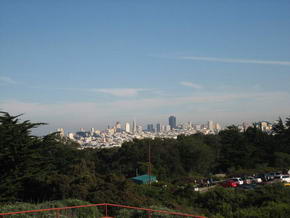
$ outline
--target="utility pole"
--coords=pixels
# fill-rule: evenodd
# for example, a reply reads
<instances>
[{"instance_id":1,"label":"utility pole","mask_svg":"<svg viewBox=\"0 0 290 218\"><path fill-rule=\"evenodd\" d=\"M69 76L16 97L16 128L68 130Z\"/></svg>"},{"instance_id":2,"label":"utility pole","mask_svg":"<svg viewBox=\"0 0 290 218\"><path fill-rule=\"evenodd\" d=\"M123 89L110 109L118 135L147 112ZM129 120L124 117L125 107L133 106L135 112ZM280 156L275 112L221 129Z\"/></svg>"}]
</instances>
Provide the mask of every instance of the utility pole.
<instances>
[{"instance_id":1,"label":"utility pole","mask_svg":"<svg viewBox=\"0 0 290 218\"><path fill-rule=\"evenodd\" d=\"M151 186L151 147L150 142L149 140L148 147L148 170L149 182L150 188Z\"/></svg>"}]
</instances>

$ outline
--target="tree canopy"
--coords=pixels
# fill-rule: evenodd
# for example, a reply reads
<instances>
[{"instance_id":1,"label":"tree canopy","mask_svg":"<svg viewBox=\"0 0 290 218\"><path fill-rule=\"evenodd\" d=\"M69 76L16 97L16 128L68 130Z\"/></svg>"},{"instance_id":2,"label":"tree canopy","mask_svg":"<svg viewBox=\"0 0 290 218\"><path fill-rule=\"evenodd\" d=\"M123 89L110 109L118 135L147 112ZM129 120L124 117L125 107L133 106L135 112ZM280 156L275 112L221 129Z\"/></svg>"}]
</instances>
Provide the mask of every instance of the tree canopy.
<instances>
[{"instance_id":1,"label":"tree canopy","mask_svg":"<svg viewBox=\"0 0 290 218\"><path fill-rule=\"evenodd\" d=\"M162 203L173 208L177 206L185 205L193 210L201 205L205 207L211 207L212 202L207 199L218 199L214 191L202 197L197 195L190 186L174 186L173 184L187 183L187 178L207 177L217 173L232 173L239 170L259 170L264 167L281 168L290 169L290 117L284 123L280 117L274 126L271 134L263 132L254 125L242 133L236 126L230 126L216 135L205 135L199 134L188 136L181 135L176 139L153 139L134 140L130 142L125 142L120 148L104 149L80 149L78 144L60 136L55 133L40 137L33 136L30 130L44 124L20 120L20 116L12 116L8 113L0 112L0 202L14 202L18 201L35 202L41 202L51 200L59 200L73 198L98 203L103 202L122 203L126 202L135 206L158 205ZM148 147L149 143L151 148L151 160L153 173L160 181L159 185L153 186L150 190L148 187L135 185L129 178L147 172L148 162ZM229 204L215 205L214 213L226 214L231 210L229 217L234 216L234 205ZM235 213L245 214L255 213L252 211L244 210ZM221 191L225 196L234 194ZM161 184L166 184L167 190ZM267 207L272 207L270 201ZM283 208L284 204L277 205ZM244 196L234 196L240 198Z\"/></svg>"}]
</instances>

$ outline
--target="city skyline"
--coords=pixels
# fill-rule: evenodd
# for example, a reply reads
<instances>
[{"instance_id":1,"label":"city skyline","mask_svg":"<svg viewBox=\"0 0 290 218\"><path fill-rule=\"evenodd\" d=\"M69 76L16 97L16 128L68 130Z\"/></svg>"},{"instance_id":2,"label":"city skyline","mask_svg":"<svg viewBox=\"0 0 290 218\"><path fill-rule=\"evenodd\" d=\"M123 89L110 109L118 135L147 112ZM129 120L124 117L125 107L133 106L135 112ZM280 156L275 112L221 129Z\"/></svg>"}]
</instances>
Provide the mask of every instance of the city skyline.
<instances>
[{"instance_id":1,"label":"city skyline","mask_svg":"<svg viewBox=\"0 0 290 218\"><path fill-rule=\"evenodd\" d=\"M66 130L62 127L58 127L56 131L60 131L67 134L68 133L81 131L82 132L91 132L98 131L102 132L115 129L113 130L117 132L137 133L140 127L139 131L152 132L156 133L170 131L174 131L174 130L191 128L197 130L207 129L212 131L215 130L223 130L229 126L234 125L238 127L238 128L242 128L246 129L250 126L257 125L257 123L262 123L272 125L279 120L276 120L271 122L266 120L254 121L250 122L244 121L239 123L233 124L226 126L221 125L218 121L209 120L202 122L187 121L185 122L177 122L177 118L173 115L171 115L167 118L167 122L159 122L155 123L153 122L145 123L137 123L135 119L131 121L126 121L120 122L119 120L112 124L108 124L106 127L102 128L89 127L87 128L79 127L66 129ZM170 119L174 116L175 128L172 128L172 125L170 125Z\"/></svg>"},{"instance_id":2,"label":"city skyline","mask_svg":"<svg viewBox=\"0 0 290 218\"><path fill-rule=\"evenodd\" d=\"M119 147L125 142L133 141L135 139L142 139L149 138L153 139L158 138L176 139L180 135L184 135L186 136L196 134L198 133L207 135L208 134L218 134L222 129L219 123L214 122L209 120L207 124L192 124L192 122L189 122L181 124L177 124L177 118L173 115L168 116L168 123L164 125L159 123L155 124L151 123L147 124L147 128L143 126L138 124L135 119L132 122L132 128L130 128L130 123L126 122L122 125L121 121L117 121L113 126L108 125L107 129L100 130L91 127L89 131L81 127L79 131L73 132L65 132L64 128L59 128L56 130L61 137L67 137L70 139L75 141L80 144L82 149L87 147L94 148L104 148ZM272 129L272 125L266 122L262 125L261 123L260 127L262 131L269 131ZM250 125L244 124L237 127L242 131L246 130Z\"/></svg>"},{"instance_id":3,"label":"city skyline","mask_svg":"<svg viewBox=\"0 0 290 218\"><path fill-rule=\"evenodd\" d=\"M198 123L214 120L224 126L243 122L274 121L280 116L284 118L289 116L290 102L290 25L290 0L272 1L220 1L202 0L192 1L158 1L150 0L142 2L126 1L61 1L54 0L43 2L34 0L20 1L9 1L5 0L0 2L0 23L1 27L0 48L0 110L16 115L24 113L21 119L28 119L34 122L45 122L50 124L36 129L38 134L45 134L60 127L73 130L82 127L87 129L91 127L102 129L118 120L124 122L134 120L143 125L165 121L171 113L181 122L193 121Z\"/></svg>"},{"instance_id":4,"label":"city skyline","mask_svg":"<svg viewBox=\"0 0 290 218\"><path fill-rule=\"evenodd\" d=\"M182 135L186 136L198 134L209 135L207 134L215 135L222 131L223 129L219 123L210 120L205 124L194 124L190 122L185 123L176 125L176 117L172 115L168 119L168 124L164 125L159 123L155 124L147 124L147 129L142 126L138 125L135 120L131 123L135 127L131 129L129 122L125 122L124 126L118 121L112 126L108 126L108 128L103 130L92 128L88 131L81 127L79 131L73 132L66 132L62 127L57 129L58 134L62 137L67 137L70 139L75 141L81 145L81 149L90 147L91 148L103 148L120 147L123 143L131 141L135 139L139 139L139 140L147 138L153 139L157 138L168 139L178 139L178 136ZM273 129L273 124L266 121L262 121L262 122L250 124L245 122L237 126L238 130L241 132L247 131L248 127L253 127L257 128L266 133L271 134Z\"/></svg>"}]
</instances>

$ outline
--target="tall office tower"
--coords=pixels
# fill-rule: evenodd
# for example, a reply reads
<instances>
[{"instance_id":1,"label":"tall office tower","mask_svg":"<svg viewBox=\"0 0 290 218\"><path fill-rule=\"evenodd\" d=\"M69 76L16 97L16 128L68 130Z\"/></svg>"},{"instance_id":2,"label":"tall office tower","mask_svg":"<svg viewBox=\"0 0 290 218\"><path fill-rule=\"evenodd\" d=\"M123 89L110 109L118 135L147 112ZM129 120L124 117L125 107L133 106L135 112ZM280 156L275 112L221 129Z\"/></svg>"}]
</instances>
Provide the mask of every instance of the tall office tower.
<instances>
[{"instance_id":1,"label":"tall office tower","mask_svg":"<svg viewBox=\"0 0 290 218\"><path fill-rule=\"evenodd\" d=\"M150 132L154 132L155 131L154 128L153 124L148 124L147 127L147 131Z\"/></svg>"},{"instance_id":2,"label":"tall office tower","mask_svg":"<svg viewBox=\"0 0 290 218\"><path fill-rule=\"evenodd\" d=\"M133 120L132 131L134 133L136 133L137 130L136 125L137 127L136 123L136 122L137 121Z\"/></svg>"},{"instance_id":3,"label":"tall office tower","mask_svg":"<svg viewBox=\"0 0 290 218\"><path fill-rule=\"evenodd\" d=\"M93 128L91 128L90 133L90 134L92 137L95 133L95 129Z\"/></svg>"},{"instance_id":4,"label":"tall office tower","mask_svg":"<svg viewBox=\"0 0 290 218\"><path fill-rule=\"evenodd\" d=\"M127 121L125 124L125 131L128 133L130 133L130 125Z\"/></svg>"},{"instance_id":5,"label":"tall office tower","mask_svg":"<svg viewBox=\"0 0 290 218\"><path fill-rule=\"evenodd\" d=\"M150 128L152 133L155 132L155 129L153 124L150 124L151 127Z\"/></svg>"},{"instance_id":6,"label":"tall office tower","mask_svg":"<svg viewBox=\"0 0 290 218\"><path fill-rule=\"evenodd\" d=\"M214 130L214 125L213 121L209 120L211 121L208 121L208 129L210 130Z\"/></svg>"},{"instance_id":7,"label":"tall office tower","mask_svg":"<svg viewBox=\"0 0 290 218\"><path fill-rule=\"evenodd\" d=\"M174 129L176 129L176 117L172 115L172 116L169 117L169 123L171 130Z\"/></svg>"},{"instance_id":8,"label":"tall office tower","mask_svg":"<svg viewBox=\"0 0 290 218\"><path fill-rule=\"evenodd\" d=\"M160 123L157 123L156 126L156 131L157 133L161 132L161 127Z\"/></svg>"}]
</instances>

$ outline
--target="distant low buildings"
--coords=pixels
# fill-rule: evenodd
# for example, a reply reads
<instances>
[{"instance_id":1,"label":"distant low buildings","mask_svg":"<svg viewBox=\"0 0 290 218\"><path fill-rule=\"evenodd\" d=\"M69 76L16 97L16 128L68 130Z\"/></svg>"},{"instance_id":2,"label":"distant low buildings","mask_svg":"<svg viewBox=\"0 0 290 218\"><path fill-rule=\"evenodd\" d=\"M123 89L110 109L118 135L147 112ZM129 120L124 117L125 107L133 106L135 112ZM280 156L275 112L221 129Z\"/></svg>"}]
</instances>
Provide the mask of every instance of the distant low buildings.
<instances>
[{"instance_id":1,"label":"distant low buildings","mask_svg":"<svg viewBox=\"0 0 290 218\"><path fill-rule=\"evenodd\" d=\"M58 128L57 131L60 136L63 137L65 136L64 129L62 128Z\"/></svg>"},{"instance_id":2,"label":"distant low buildings","mask_svg":"<svg viewBox=\"0 0 290 218\"><path fill-rule=\"evenodd\" d=\"M146 131L143 131L143 127L140 125L136 125L135 119L133 122L132 128L131 130L129 122L126 122L123 130L121 123L117 122L111 129L110 125L106 130L103 131L92 128L88 131L85 131L82 127L79 132L73 133L68 133L67 137L77 142L84 148L88 147L93 148L101 148L120 147L123 143L127 141L131 141L136 138L137 139L152 138L150 139L159 138L169 138L176 139L178 135L190 135L198 133L207 134L216 134L223 129L220 124L212 121L208 121L207 124L194 124L191 122L176 125L176 116L169 116L169 125L163 125L159 123L156 124L156 129L154 128L154 124L148 124ZM259 128L263 131L267 132L271 132L272 128L272 124L266 121L262 121L255 124L257 128ZM246 131L249 127L254 126L244 122L237 127L242 131ZM63 128L56 129L61 137L66 136Z\"/></svg>"},{"instance_id":3,"label":"distant low buildings","mask_svg":"<svg viewBox=\"0 0 290 218\"><path fill-rule=\"evenodd\" d=\"M263 132L270 132L272 129L272 124L266 121L262 121L257 123L256 124L257 128L261 129Z\"/></svg>"}]
</instances>

